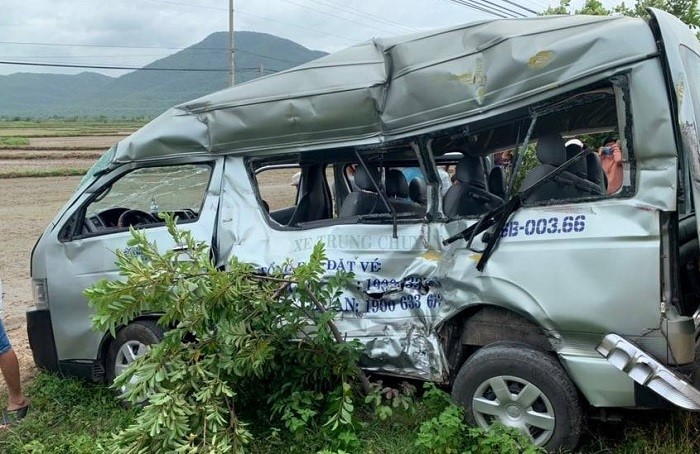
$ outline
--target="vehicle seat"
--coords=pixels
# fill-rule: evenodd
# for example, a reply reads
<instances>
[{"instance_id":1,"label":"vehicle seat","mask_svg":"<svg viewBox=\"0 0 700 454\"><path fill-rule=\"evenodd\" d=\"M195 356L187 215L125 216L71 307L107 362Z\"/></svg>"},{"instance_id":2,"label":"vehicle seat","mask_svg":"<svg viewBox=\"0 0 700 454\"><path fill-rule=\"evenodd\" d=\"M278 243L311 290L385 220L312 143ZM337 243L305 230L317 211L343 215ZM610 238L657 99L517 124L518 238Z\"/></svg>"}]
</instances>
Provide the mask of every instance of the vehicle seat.
<instances>
[{"instance_id":1,"label":"vehicle seat","mask_svg":"<svg viewBox=\"0 0 700 454\"><path fill-rule=\"evenodd\" d=\"M409 188L406 179L401 170L395 169L391 169L386 172L386 195L390 198L409 198Z\"/></svg>"},{"instance_id":2,"label":"vehicle seat","mask_svg":"<svg viewBox=\"0 0 700 454\"><path fill-rule=\"evenodd\" d=\"M584 197L602 194L600 186L589 180L588 175L588 157L580 160L570 166L565 173L571 173L574 177L571 182L575 189L574 192L576 197ZM582 147L577 144L571 144L566 147L566 154L567 160L571 159L583 151ZM590 154L586 156L591 156Z\"/></svg>"},{"instance_id":3,"label":"vehicle seat","mask_svg":"<svg viewBox=\"0 0 700 454\"><path fill-rule=\"evenodd\" d=\"M443 199L444 213L449 217L454 217L476 215L482 214L503 204L503 199L492 194L487 191L484 170L481 159L477 157L467 156L460 160L457 164L455 173L457 180L448 190Z\"/></svg>"},{"instance_id":4,"label":"vehicle seat","mask_svg":"<svg viewBox=\"0 0 700 454\"><path fill-rule=\"evenodd\" d=\"M427 203L427 184L420 178L413 178L409 184L409 195L410 199L417 203L425 206Z\"/></svg>"},{"instance_id":5,"label":"vehicle seat","mask_svg":"<svg viewBox=\"0 0 700 454\"><path fill-rule=\"evenodd\" d=\"M323 167L319 165L308 166L303 175L305 179L302 185L304 192L299 198L295 209L287 225L292 226L301 223L331 218L330 207L330 194L325 183L323 171Z\"/></svg>"},{"instance_id":6,"label":"vehicle seat","mask_svg":"<svg viewBox=\"0 0 700 454\"><path fill-rule=\"evenodd\" d=\"M590 194L586 187L594 186L583 176L582 166L586 163L576 163L572 171L565 171L542 185L534 192L524 199L524 203L535 203L540 202L572 199ZM521 185L521 190L526 190L566 161L567 153L562 136L556 133L542 135L537 142L536 154L540 164L527 173Z\"/></svg>"},{"instance_id":7,"label":"vehicle seat","mask_svg":"<svg viewBox=\"0 0 700 454\"><path fill-rule=\"evenodd\" d=\"M606 193L606 189L605 177L600 159L600 157L595 153L591 153L586 156L587 172L587 179L594 184L600 188L602 194Z\"/></svg>"},{"instance_id":8,"label":"vehicle seat","mask_svg":"<svg viewBox=\"0 0 700 454\"><path fill-rule=\"evenodd\" d=\"M355 173L354 182L358 189L348 194L344 201L340 211L339 217L348 217L376 213L388 213L387 209L384 205L373 184L368 173L363 166L358 166ZM375 167L368 167L375 182L381 186L381 175L379 169Z\"/></svg>"},{"instance_id":9,"label":"vehicle seat","mask_svg":"<svg viewBox=\"0 0 700 454\"><path fill-rule=\"evenodd\" d=\"M502 199L505 199L506 185L505 176L502 168L498 166L494 166L489 173L488 178L488 188L490 193Z\"/></svg>"},{"instance_id":10,"label":"vehicle seat","mask_svg":"<svg viewBox=\"0 0 700 454\"><path fill-rule=\"evenodd\" d=\"M392 205L397 214L403 213L424 214L425 208L409 198L409 186L402 171L397 169L391 169L386 172L386 193L388 197L389 204ZM419 179L414 177L414 180Z\"/></svg>"}]
</instances>

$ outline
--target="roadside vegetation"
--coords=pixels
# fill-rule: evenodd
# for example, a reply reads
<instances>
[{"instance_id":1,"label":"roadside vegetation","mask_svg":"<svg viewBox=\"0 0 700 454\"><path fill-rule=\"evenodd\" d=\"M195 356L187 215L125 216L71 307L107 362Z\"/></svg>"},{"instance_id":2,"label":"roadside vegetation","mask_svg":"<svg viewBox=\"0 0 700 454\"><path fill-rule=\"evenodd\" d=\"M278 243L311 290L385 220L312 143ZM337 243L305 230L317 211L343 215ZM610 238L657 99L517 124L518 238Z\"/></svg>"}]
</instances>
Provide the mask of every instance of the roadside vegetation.
<instances>
[{"instance_id":1,"label":"roadside vegetation","mask_svg":"<svg viewBox=\"0 0 700 454\"><path fill-rule=\"evenodd\" d=\"M146 118L118 120L109 120L105 118L89 119L76 118L58 119L47 119L39 120L27 118L0 119L0 137L13 136L19 136L27 138L36 137L65 137L97 135L110 135L130 132L142 126L151 119Z\"/></svg>"},{"instance_id":2,"label":"roadside vegetation","mask_svg":"<svg viewBox=\"0 0 700 454\"><path fill-rule=\"evenodd\" d=\"M82 381L41 373L28 385L26 390L32 402L32 408L26 419L19 425L0 433L0 452L11 454L91 454L99 451L97 446L101 446L107 452L111 452L112 436L135 421L137 410L123 407L114 393L102 385L89 384ZM700 418L696 414L680 411L652 411L648 412L629 412L623 422L590 422L578 452L589 453L653 454L692 454L700 452ZM440 402L425 398L418 386L418 396L412 409L395 408L392 416L383 420L366 411L359 412L361 449L354 452L383 454L430 453L428 448L415 446L421 424L439 416ZM251 454L278 454L282 452L313 453L321 451L324 446L324 438L312 432L302 440L290 440L283 437L279 428L275 428L263 420L256 432L258 436L246 449ZM507 436L500 433L483 439L485 444L495 442ZM435 433L436 439L444 435Z\"/></svg>"},{"instance_id":3,"label":"roadside vegetation","mask_svg":"<svg viewBox=\"0 0 700 454\"><path fill-rule=\"evenodd\" d=\"M11 178L28 178L51 177L74 176L81 176L85 174L89 168L88 166L83 168L65 168L38 170L8 170L10 171L0 170L0 178L10 179Z\"/></svg>"},{"instance_id":4,"label":"roadside vegetation","mask_svg":"<svg viewBox=\"0 0 700 454\"><path fill-rule=\"evenodd\" d=\"M0 137L0 148L6 148L23 147L29 145L29 139L24 137L16 137L8 136L6 137Z\"/></svg>"},{"instance_id":5,"label":"roadside vegetation","mask_svg":"<svg viewBox=\"0 0 700 454\"><path fill-rule=\"evenodd\" d=\"M146 123L146 119L111 121L103 119L88 120L84 119L44 120L16 119L11 121L0 119L0 178L11 178L77 176L84 175L89 168L107 149L121 138L125 137Z\"/></svg>"}]
</instances>

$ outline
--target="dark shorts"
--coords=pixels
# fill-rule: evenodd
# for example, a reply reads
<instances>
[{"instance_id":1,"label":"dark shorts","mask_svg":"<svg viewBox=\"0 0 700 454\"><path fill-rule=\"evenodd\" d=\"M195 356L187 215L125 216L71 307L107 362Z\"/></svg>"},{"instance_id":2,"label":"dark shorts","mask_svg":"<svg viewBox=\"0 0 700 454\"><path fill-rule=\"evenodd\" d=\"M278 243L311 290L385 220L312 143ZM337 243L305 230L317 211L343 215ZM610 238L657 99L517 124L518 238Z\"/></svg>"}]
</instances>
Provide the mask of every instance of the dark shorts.
<instances>
[{"instance_id":1,"label":"dark shorts","mask_svg":"<svg viewBox=\"0 0 700 454\"><path fill-rule=\"evenodd\" d=\"M8 336L7 336L3 322L0 319L0 355L5 353L11 349L11 345Z\"/></svg>"}]
</instances>

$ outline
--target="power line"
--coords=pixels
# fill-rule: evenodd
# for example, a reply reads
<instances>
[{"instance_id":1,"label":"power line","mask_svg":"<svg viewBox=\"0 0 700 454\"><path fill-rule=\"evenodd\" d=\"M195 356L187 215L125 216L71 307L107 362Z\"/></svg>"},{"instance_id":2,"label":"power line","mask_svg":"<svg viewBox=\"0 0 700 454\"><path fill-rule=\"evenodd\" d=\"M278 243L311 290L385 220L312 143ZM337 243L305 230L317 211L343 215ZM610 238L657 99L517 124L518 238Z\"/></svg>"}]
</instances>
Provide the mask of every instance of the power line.
<instances>
[{"instance_id":1,"label":"power line","mask_svg":"<svg viewBox=\"0 0 700 454\"><path fill-rule=\"evenodd\" d=\"M48 46L73 47L83 47L106 48L122 48L145 49L182 50L187 48L181 47L146 46L124 45L100 44L70 43L33 42L4 41L0 41L0 44L19 45ZM201 48L206 50L215 49L225 49L223 48Z\"/></svg>"},{"instance_id":2,"label":"power line","mask_svg":"<svg viewBox=\"0 0 700 454\"><path fill-rule=\"evenodd\" d=\"M238 10L237 9L237 13L257 18L269 22L273 22L313 32L318 33L325 35L343 39L354 44L359 41L358 39L342 35L332 34L334 33L328 33L320 30L298 25L293 23L278 20L267 17L254 14Z\"/></svg>"},{"instance_id":3,"label":"power line","mask_svg":"<svg viewBox=\"0 0 700 454\"><path fill-rule=\"evenodd\" d=\"M340 4L327 0L309 0L309 1L335 9L355 15L359 17L365 17L374 21L403 28L409 31L418 31L418 29L381 17L372 14L349 6Z\"/></svg>"},{"instance_id":4,"label":"power line","mask_svg":"<svg viewBox=\"0 0 700 454\"><path fill-rule=\"evenodd\" d=\"M292 0L281 0L281 1L304 8L321 13L322 14L341 20L371 28L381 31L385 31L384 29L350 19L327 12Z\"/></svg>"},{"instance_id":5,"label":"power line","mask_svg":"<svg viewBox=\"0 0 700 454\"><path fill-rule=\"evenodd\" d=\"M506 3L514 6L526 11L535 15L536 15L540 14L538 12L518 4L509 0L500 0Z\"/></svg>"},{"instance_id":6,"label":"power line","mask_svg":"<svg viewBox=\"0 0 700 454\"><path fill-rule=\"evenodd\" d=\"M478 3L484 4L485 8L489 5L499 11L509 15L516 18L522 17L526 17L524 14L513 10L512 9L493 2L488 0L481 0L480 2L477 0L472 0Z\"/></svg>"},{"instance_id":7,"label":"power line","mask_svg":"<svg viewBox=\"0 0 700 454\"><path fill-rule=\"evenodd\" d=\"M508 7L494 2L489 0L470 0L470 2L479 4L485 8L505 14L510 17L517 18L526 17L523 13L514 10Z\"/></svg>"},{"instance_id":8,"label":"power line","mask_svg":"<svg viewBox=\"0 0 700 454\"><path fill-rule=\"evenodd\" d=\"M103 44L58 43L38 42L0 41L0 44L15 45L40 46L63 47L77 47L100 48L114 48L137 49L151 49L174 50L186 50L195 52L204 51L227 51L226 47L204 47L200 48L190 47L145 46L125 45ZM256 56L290 63L301 64L306 62L281 58L262 54L247 50L236 48L235 51L244 53Z\"/></svg>"},{"instance_id":9,"label":"power line","mask_svg":"<svg viewBox=\"0 0 700 454\"><path fill-rule=\"evenodd\" d=\"M502 18L523 18L528 16L520 11L515 10L507 6L488 0L446 0L452 3L467 7L471 9L479 11ZM513 5L526 11L536 14L538 13L533 10L520 6L508 0L501 0L508 4Z\"/></svg>"},{"instance_id":10,"label":"power line","mask_svg":"<svg viewBox=\"0 0 700 454\"><path fill-rule=\"evenodd\" d=\"M0 61L0 64L5 65L33 66L42 67L78 68L87 69L125 70L161 71L194 72L228 72L228 69L215 69L193 68L165 68L143 67L113 66L91 65L67 64L36 62L6 61ZM259 68L237 68L237 72L255 71L259 71ZM279 72L279 70L266 69L265 71L272 72Z\"/></svg>"},{"instance_id":11,"label":"power line","mask_svg":"<svg viewBox=\"0 0 700 454\"><path fill-rule=\"evenodd\" d=\"M357 39L345 36L334 34L288 22L278 20L263 16L258 15L237 9L235 13L262 19L269 22L273 22L321 34L338 38L344 39L354 44L359 41ZM150 2L168 4L191 7L209 9L224 11L228 11L228 9L203 5L196 5L185 3L166 0L146 0Z\"/></svg>"},{"instance_id":12,"label":"power line","mask_svg":"<svg viewBox=\"0 0 700 454\"><path fill-rule=\"evenodd\" d=\"M504 15L475 4L473 4L467 0L444 0L446 1L475 10L481 12L501 18L508 18Z\"/></svg>"}]
</instances>

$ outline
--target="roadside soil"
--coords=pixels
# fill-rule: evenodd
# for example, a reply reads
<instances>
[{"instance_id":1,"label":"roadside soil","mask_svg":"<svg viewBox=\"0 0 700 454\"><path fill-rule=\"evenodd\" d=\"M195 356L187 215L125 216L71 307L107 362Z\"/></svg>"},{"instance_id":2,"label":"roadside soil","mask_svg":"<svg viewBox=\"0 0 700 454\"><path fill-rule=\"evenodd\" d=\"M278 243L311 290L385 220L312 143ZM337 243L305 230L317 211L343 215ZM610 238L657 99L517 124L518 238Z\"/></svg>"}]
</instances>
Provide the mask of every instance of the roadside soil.
<instances>
[{"instance_id":1,"label":"roadside soil","mask_svg":"<svg viewBox=\"0 0 700 454\"><path fill-rule=\"evenodd\" d=\"M36 372L26 332L26 311L34 307L30 279L30 256L34 244L77 187L82 176L66 177L20 178L0 178L0 271L4 295L3 320L11 342L19 358L22 382L32 379ZM126 131L123 135L105 135L62 137L31 137L29 146L0 150L0 173L21 172L61 169L88 169L103 152L126 136Z\"/></svg>"},{"instance_id":2,"label":"roadside soil","mask_svg":"<svg viewBox=\"0 0 700 454\"><path fill-rule=\"evenodd\" d=\"M26 311L32 308L33 304L29 273L31 251L38 238L73 192L82 177L48 177L46 178L24 178L0 179L0 237L1 241L0 262L0 274L3 283L4 299L3 318L8 335L19 357L22 381L34 377L35 369L26 333Z\"/></svg>"}]
</instances>

